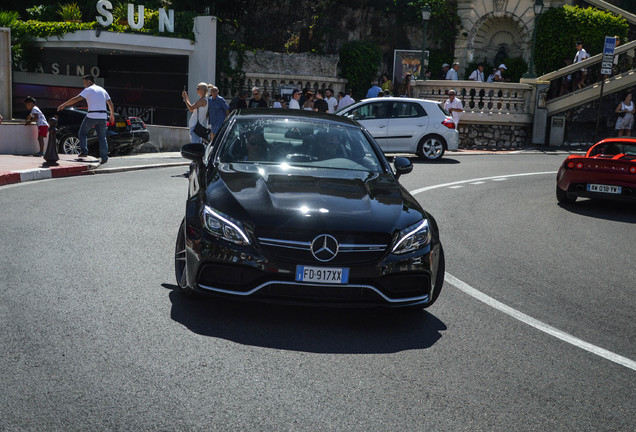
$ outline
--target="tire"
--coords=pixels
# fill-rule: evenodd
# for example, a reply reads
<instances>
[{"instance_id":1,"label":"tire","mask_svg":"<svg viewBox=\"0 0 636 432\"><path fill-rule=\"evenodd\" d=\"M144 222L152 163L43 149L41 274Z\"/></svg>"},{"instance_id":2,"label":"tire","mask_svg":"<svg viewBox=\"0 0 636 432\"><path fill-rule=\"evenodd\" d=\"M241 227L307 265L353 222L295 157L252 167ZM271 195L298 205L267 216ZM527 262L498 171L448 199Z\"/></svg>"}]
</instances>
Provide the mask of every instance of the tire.
<instances>
[{"instance_id":1,"label":"tire","mask_svg":"<svg viewBox=\"0 0 636 432\"><path fill-rule=\"evenodd\" d=\"M428 135L421 139L418 145L417 154L422 160L437 160L442 158L444 154L447 145L445 141L441 136L437 135Z\"/></svg>"},{"instance_id":2,"label":"tire","mask_svg":"<svg viewBox=\"0 0 636 432\"><path fill-rule=\"evenodd\" d=\"M183 295L190 296L196 293L194 290L188 286L187 279L187 266L186 259L185 236L185 218L180 226L175 246L175 274L177 286L177 291Z\"/></svg>"},{"instance_id":3,"label":"tire","mask_svg":"<svg viewBox=\"0 0 636 432\"><path fill-rule=\"evenodd\" d=\"M571 204L575 202L576 201L576 197L569 197L566 191L562 190L557 184L556 189L556 196L558 203L563 204Z\"/></svg>"},{"instance_id":4,"label":"tire","mask_svg":"<svg viewBox=\"0 0 636 432\"><path fill-rule=\"evenodd\" d=\"M442 245L440 243L440 251L438 265L438 270L436 274L436 278L435 283L433 289L431 301L423 306L423 308L427 308L433 305L439 296L444 282L445 272L445 257Z\"/></svg>"},{"instance_id":5,"label":"tire","mask_svg":"<svg viewBox=\"0 0 636 432\"><path fill-rule=\"evenodd\" d=\"M76 135L68 135L59 140L58 151L60 154L75 155L80 154L80 150L79 139Z\"/></svg>"}]
</instances>

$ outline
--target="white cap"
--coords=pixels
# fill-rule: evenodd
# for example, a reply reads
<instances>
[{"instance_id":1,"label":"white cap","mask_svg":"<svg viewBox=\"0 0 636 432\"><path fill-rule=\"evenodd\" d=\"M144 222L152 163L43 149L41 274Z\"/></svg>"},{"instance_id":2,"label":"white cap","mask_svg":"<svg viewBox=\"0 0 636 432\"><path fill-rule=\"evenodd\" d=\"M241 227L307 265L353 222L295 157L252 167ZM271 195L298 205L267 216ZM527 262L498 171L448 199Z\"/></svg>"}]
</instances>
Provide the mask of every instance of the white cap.
<instances>
[{"instance_id":1,"label":"white cap","mask_svg":"<svg viewBox=\"0 0 636 432\"><path fill-rule=\"evenodd\" d=\"M506 66L504 65L506 64L500 64L498 68L499 69L504 68L502 69L507 70Z\"/></svg>"},{"instance_id":2,"label":"white cap","mask_svg":"<svg viewBox=\"0 0 636 432\"><path fill-rule=\"evenodd\" d=\"M451 66L447 63L443 63L442 67L448 67Z\"/></svg>"}]
</instances>

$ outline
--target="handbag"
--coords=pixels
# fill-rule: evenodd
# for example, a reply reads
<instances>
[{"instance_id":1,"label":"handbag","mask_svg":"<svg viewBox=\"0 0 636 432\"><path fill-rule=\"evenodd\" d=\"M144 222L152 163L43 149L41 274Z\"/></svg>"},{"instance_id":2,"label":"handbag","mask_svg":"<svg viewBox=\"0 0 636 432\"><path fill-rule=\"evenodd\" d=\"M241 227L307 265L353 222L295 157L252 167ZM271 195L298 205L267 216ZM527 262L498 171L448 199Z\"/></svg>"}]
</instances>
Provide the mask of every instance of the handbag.
<instances>
[{"instance_id":1,"label":"handbag","mask_svg":"<svg viewBox=\"0 0 636 432\"><path fill-rule=\"evenodd\" d=\"M198 111L199 108L196 109L197 122L193 129L193 132L198 136L202 138L208 138L211 132L211 129L207 128L204 126L199 122Z\"/></svg>"}]
</instances>

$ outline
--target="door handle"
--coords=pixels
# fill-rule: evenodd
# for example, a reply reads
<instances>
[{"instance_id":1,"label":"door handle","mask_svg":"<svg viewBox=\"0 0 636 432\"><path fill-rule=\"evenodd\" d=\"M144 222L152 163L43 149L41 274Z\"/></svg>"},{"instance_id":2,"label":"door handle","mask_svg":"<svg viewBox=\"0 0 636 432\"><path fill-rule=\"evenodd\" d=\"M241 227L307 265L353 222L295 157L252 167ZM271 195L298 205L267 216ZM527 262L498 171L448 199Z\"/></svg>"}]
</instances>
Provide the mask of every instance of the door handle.
<instances>
[{"instance_id":1,"label":"door handle","mask_svg":"<svg viewBox=\"0 0 636 432\"><path fill-rule=\"evenodd\" d=\"M387 126L383 125L379 125L378 128L384 128Z\"/></svg>"}]
</instances>

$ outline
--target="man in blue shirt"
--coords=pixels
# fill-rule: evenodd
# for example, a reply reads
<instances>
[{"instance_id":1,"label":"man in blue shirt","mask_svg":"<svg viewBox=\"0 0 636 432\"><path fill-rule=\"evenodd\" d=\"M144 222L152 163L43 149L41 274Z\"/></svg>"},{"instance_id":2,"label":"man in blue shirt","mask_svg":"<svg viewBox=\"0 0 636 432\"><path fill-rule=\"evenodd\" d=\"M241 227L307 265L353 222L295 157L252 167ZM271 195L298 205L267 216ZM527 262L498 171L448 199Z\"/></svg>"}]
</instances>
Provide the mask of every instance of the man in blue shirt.
<instances>
[{"instance_id":1,"label":"man in blue shirt","mask_svg":"<svg viewBox=\"0 0 636 432\"><path fill-rule=\"evenodd\" d=\"M366 98L373 98L377 97L379 93L379 92L383 90L378 86L378 82L374 80L371 84L372 86L368 91L366 95Z\"/></svg>"},{"instance_id":2,"label":"man in blue shirt","mask_svg":"<svg viewBox=\"0 0 636 432\"><path fill-rule=\"evenodd\" d=\"M212 140L220 128L225 119L229 113L229 107L224 98L219 95L219 91L216 86L212 86L210 90L210 96L208 99L208 110L211 132L211 140Z\"/></svg>"}]
</instances>

